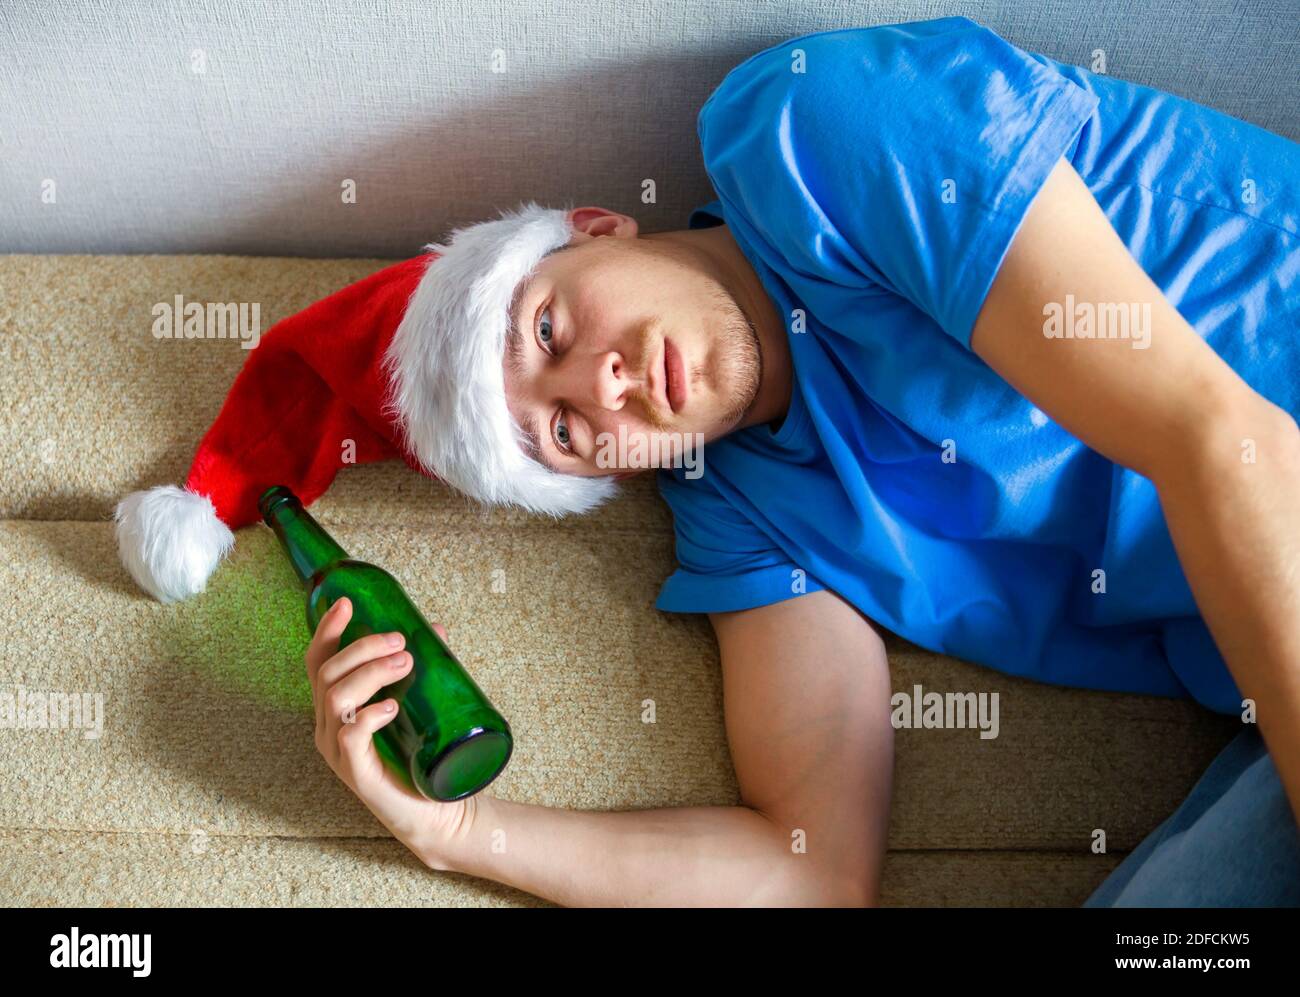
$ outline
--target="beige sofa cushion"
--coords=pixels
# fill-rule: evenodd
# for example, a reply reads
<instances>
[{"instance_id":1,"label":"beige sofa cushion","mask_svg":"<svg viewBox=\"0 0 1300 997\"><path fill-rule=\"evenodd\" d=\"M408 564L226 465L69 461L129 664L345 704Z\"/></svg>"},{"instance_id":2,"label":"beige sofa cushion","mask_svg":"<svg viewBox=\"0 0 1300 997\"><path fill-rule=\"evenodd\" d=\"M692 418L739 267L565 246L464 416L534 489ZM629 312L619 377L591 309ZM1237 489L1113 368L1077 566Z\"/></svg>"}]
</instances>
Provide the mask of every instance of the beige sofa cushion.
<instances>
[{"instance_id":1,"label":"beige sofa cushion","mask_svg":"<svg viewBox=\"0 0 1300 997\"><path fill-rule=\"evenodd\" d=\"M0 731L0 901L47 904L533 904L538 900L486 881L426 871L336 780L314 750L301 652L307 639L300 589L265 527L246 528L205 595L179 606L160 606L137 591L117 561L110 520L116 499L137 488L182 480L197 441L214 417L245 354L236 341L153 339L151 307L180 293L189 301L259 301L264 327L384 265L383 261L221 257L58 257L0 256L0 633L0 688L102 694L105 726L97 740L69 730ZM660 614L652 601L673 565L672 521L649 476L633 482L620 499L586 518L556 523L478 507L397 463L346 469L313 511L352 553L396 573L428 617L447 624L456 651L514 727L515 757L491 792L513 799L569 808L618 809L738 802L725 739L716 645L705 617ZM976 731L900 731L885 901L894 904L1077 904L1179 801L1237 725L1185 702L1057 689L1002 676L889 638L893 688L1000 693L1000 737L981 741ZM1092 854L1092 833L1106 830L1109 854ZM657 724L640 722L645 698L657 704Z\"/></svg>"}]
</instances>

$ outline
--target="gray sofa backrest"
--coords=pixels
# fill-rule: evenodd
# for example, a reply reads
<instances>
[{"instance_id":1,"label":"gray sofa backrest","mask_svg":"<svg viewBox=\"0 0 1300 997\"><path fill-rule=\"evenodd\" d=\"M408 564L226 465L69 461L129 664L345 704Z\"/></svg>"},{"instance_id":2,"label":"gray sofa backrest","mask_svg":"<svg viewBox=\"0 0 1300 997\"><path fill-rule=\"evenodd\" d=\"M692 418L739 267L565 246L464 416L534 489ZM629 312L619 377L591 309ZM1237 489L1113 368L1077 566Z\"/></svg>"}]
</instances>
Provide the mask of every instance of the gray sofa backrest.
<instances>
[{"instance_id":1,"label":"gray sofa backrest","mask_svg":"<svg viewBox=\"0 0 1300 997\"><path fill-rule=\"evenodd\" d=\"M205 252L331 256L411 256L449 230L529 198L557 206L598 204L636 215L646 230L682 227L690 208L711 196L696 146L695 113L731 66L772 43L812 31L965 14L1028 50L1089 67L1101 49L1108 73L1197 100L1291 138L1299 139L1297 0L1234 3L1048 0L1005 3L871 2L864 0L425 0L143 2L11 0L0 5L0 252ZM641 202L645 181L654 181L655 204ZM356 203L342 196L351 181Z\"/></svg>"}]
</instances>

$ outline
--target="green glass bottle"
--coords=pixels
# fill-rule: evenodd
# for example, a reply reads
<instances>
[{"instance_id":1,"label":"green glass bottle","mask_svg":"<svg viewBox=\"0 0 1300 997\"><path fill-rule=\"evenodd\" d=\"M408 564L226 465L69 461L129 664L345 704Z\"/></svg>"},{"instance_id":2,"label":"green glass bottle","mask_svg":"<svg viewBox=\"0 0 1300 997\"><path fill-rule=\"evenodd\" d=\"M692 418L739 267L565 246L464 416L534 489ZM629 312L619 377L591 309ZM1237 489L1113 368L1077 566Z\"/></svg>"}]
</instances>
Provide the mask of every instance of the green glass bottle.
<instances>
[{"instance_id":1,"label":"green glass bottle","mask_svg":"<svg viewBox=\"0 0 1300 997\"><path fill-rule=\"evenodd\" d=\"M513 745L510 728L390 574L369 563L353 560L304 508L292 490L277 485L261 495L258 510L284 546L295 572L307 587L307 626L313 635L321 618L338 599L345 596L352 602L352 616L340 639L340 649L367 634L400 631L415 663L403 678L381 690L371 702L393 697L398 703L397 717L375 734L376 749L387 764L423 795L433 800L452 801L468 797L484 788L506 767Z\"/></svg>"}]
</instances>

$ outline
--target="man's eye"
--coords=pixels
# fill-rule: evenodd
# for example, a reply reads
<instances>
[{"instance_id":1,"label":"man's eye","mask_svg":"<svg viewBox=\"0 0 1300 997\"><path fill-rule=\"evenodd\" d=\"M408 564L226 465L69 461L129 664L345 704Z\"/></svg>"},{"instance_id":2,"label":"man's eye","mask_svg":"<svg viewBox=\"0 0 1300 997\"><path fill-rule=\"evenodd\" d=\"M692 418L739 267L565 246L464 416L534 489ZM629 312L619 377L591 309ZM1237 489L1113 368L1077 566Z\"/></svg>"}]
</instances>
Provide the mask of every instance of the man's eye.
<instances>
[{"instance_id":1,"label":"man's eye","mask_svg":"<svg viewBox=\"0 0 1300 997\"><path fill-rule=\"evenodd\" d=\"M549 308L543 310L539 319L537 337L549 353L549 347L553 339L553 331L552 322L549 316Z\"/></svg>"},{"instance_id":2,"label":"man's eye","mask_svg":"<svg viewBox=\"0 0 1300 997\"><path fill-rule=\"evenodd\" d=\"M554 435L557 443L561 450L568 454L572 454L570 433L562 415L556 421L555 431Z\"/></svg>"}]
</instances>

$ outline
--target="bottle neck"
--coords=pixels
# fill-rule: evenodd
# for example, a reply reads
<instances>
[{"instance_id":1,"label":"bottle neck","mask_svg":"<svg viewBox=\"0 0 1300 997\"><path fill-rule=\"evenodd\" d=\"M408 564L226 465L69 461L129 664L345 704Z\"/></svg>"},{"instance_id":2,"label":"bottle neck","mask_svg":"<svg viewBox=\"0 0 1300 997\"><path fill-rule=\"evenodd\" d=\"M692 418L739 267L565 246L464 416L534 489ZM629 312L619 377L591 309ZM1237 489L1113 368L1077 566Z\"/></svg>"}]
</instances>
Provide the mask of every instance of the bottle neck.
<instances>
[{"instance_id":1,"label":"bottle neck","mask_svg":"<svg viewBox=\"0 0 1300 997\"><path fill-rule=\"evenodd\" d=\"M296 495L285 486L275 486L264 493L259 501L259 508L265 521L276 534L287 553L296 575L305 583L318 573L347 557L346 552L303 507Z\"/></svg>"}]
</instances>

